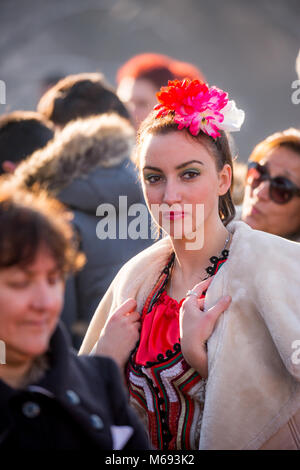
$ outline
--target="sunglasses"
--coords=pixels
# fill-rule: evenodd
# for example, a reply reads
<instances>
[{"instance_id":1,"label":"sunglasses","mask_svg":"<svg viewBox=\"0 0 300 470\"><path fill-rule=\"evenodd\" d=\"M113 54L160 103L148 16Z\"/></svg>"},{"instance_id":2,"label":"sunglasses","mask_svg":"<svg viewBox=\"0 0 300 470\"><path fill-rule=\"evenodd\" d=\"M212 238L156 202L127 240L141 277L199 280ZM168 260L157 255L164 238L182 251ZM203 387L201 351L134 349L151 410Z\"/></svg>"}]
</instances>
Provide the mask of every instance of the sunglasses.
<instances>
[{"instance_id":1,"label":"sunglasses","mask_svg":"<svg viewBox=\"0 0 300 470\"><path fill-rule=\"evenodd\" d=\"M251 185L252 189L256 188L264 181L270 181L269 190L269 198L274 202L278 204L285 204L289 202L294 196L300 196L300 188L287 178L282 176L271 177L266 166L267 165L261 165L256 162L250 162L248 165L248 169L246 182Z\"/></svg>"}]
</instances>

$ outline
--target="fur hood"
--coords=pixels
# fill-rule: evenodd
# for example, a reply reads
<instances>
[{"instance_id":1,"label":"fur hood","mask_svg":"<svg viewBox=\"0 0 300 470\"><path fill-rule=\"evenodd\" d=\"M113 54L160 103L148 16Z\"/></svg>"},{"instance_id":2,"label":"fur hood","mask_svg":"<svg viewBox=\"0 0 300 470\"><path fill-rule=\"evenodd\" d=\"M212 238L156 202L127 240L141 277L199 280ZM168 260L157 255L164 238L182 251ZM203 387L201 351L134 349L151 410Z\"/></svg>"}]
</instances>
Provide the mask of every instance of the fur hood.
<instances>
[{"instance_id":1,"label":"fur hood","mask_svg":"<svg viewBox=\"0 0 300 470\"><path fill-rule=\"evenodd\" d=\"M95 116L85 119L79 119L70 123L44 148L35 152L18 167L13 178L17 185L30 187L36 183L51 192L57 193L68 186L77 178L87 178L89 174L98 168L109 168L120 164L131 155L134 143L134 130L128 121L115 114L108 114L100 116Z\"/></svg>"}]
</instances>

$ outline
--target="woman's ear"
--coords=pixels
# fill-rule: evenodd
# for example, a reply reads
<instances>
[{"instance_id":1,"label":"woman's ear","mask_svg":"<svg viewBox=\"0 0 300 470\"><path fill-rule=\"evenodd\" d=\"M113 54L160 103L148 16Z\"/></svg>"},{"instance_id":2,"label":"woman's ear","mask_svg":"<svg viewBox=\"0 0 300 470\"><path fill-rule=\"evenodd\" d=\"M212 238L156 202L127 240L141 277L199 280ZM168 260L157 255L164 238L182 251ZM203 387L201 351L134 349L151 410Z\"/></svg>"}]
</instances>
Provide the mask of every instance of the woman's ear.
<instances>
[{"instance_id":1,"label":"woman's ear","mask_svg":"<svg viewBox=\"0 0 300 470\"><path fill-rule=\"evenodd\" d=\"M232 170L230 165L229 164L225 164L221 171L219 173L219 196L225 195L230 188L231 184L232 176Z\"/></svg>"},{"instance_id":2,"label":"woman's ear","mask_svg":"<svg viewBox=\"0 0 300 470\"><path fill-rule=\"evenodd\" d=\"M7 160L2 163L2 168L5 173L14 173L15 170L17 166L17 163Z\"/></svg>"}]
</instances>

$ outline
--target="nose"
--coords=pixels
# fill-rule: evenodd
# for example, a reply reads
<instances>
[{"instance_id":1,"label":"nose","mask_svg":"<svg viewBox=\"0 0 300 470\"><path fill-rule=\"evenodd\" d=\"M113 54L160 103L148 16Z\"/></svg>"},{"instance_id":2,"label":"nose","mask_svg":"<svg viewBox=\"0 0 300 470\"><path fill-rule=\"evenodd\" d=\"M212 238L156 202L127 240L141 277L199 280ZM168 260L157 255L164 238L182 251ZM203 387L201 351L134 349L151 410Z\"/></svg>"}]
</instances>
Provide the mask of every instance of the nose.
<instances>
[{"instance_id":1,"label":"nose","mask_svg":"<svg viewBox=\"0 0 300 470\"><path fill-rule=\"evenodd\" d=\"M179 203L181 202L182 198L178 185L175 181L171 180L168 180L165 185L165 189L163 198L163 202L171 206L172 204Z\"/></svg>"},{"instance_id":2,"label":"nose","mask_svg":"<svg viewBox=\"0 0 300 470\"><path fill-rule=\"evenodd\" d=\"M268 200L269 198L269 188L270 182L268 181L262 181L259 185L258 187L253 190L253 193L258 199L263 200Z\"/></svg>"},{"instance_id":3,"label":"nose","mask_svg":"<svg viewBox=\"0 0 300 470\"><path fill-rule=\"evenodd\" d=\"M43 281L36 284L33 290L32 295L32 299L31 303L34 310L41 312L50 311L57 302L57 295L53 292L53 288L47 281Z\"/></svg>"}]
</instances>

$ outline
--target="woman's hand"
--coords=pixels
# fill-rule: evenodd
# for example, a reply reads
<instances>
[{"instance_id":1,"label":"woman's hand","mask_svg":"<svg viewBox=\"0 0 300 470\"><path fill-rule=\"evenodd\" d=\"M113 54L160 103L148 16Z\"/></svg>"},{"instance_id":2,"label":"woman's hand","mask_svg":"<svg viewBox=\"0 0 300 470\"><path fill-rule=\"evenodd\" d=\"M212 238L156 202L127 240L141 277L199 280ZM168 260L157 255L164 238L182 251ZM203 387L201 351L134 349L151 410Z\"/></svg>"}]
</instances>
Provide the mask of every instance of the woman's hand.
<instances>
[{"instance_id":1,"label":"woman's hand","mask_svg":"<svg viewBox=\"0 0 300 470\"><path fill-rule=\"evenodd\" d=\"M207 378L208 374L208 366L206 344L214 329L217 321L220 316L228 307L231 301L231 297L227 296L220 299L214 306L204 313L204 298L200 299L201 296L211 283L213 277L210 278L196 285L192 290L198 296L192 295L188 296L183 303L180 312L180 331L181 347L183 355L188 363L199 372L202 378Z\"/></svg>"},{"instance_id":2,"label":"woman's hand","mask_svg":"<svg viewBox=\"0 0 300 470\"><path fill-rule=\"evenodd\" d=\"M136 301L132 298L126 300L112 315L107 321L103 329L97 344L95 353L108 356L114 359L121 368L124 368L131 352L134 348L139 338L140 324L140 314L135 310L137 305Z\"/></svg>"}]
</instances>

